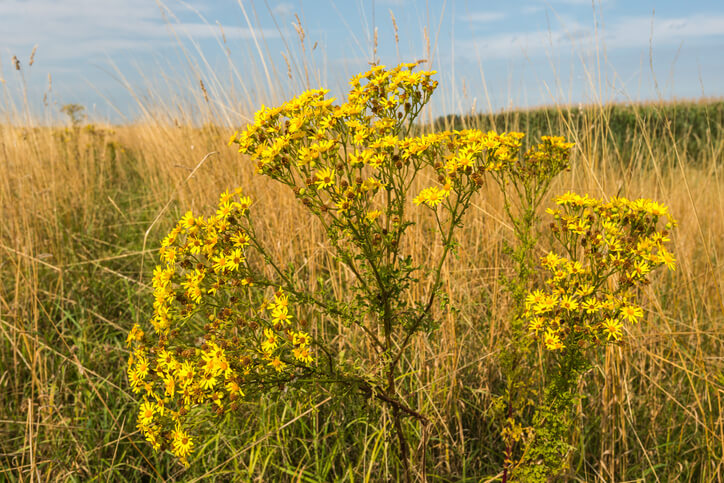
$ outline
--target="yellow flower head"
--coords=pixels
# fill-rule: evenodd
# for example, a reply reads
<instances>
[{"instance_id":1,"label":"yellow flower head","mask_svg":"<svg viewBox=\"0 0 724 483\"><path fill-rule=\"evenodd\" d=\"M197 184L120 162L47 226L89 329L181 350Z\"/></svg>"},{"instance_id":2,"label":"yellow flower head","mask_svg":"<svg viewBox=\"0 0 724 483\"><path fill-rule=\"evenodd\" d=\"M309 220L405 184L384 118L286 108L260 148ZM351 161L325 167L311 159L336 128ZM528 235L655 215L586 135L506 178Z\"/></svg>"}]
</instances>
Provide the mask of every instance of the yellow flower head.
<instances>
[{"instance_id":1,"label":"yellow flower head","mask_svg":"<svg viewBox=\"0 0 724 483\"><path fill-rule=\"evenodd\" d=\"M609 340L612 339L616 341L620 339L622 327L620 322L616 319L612 318L606 318L602 324L602 327Z\"/></svg>"},{"instance_id":2,"label":"yellow flower head","mask_svg":"<svg viewBox=\"0 0 724 483\"><path fill-rule=\"evenodd\" d=\"M173 453L178 457L184 460L189 456L193 448L193 442L192 437L182 430L180 426L177 426L173 436L173 441L172 445Z\"/></svg>"},{"instance_id":3,"label":"yellow flower head","mask_svg":"<svg viewBox=\"0 0 724 483\"><path fill-rule=\"evenodd\" d=\"M413 202L417 205L424 204L430 207L434 207L441 203L448 195L449 191L435 187L430 187L422 190L417 197L414 198Z\"/></svg>"},{"instance_id":4,"label":"yellow flower head","mask_svg":"<svg viewBox=\"0 0 724 483\"><path fill-rule=\"evenodd\" d=\"M553 328L548 328L544 336L544 343L547 349L552 351L561 350L565 347L560 339L560 337Z\"/></svg>"},{"instance_id":5,"label":"yellow flower head","mask_svg":"<svg viewBox=\"0 0 724 483\"><path fill-rule=\"evenodd\" d=\"M261 345L263 352L270 353L275 350L278 346L278 338L275 332L272 329L268 328L264 330L264 338Z\"/></svg>"},{"instance_id":6,"label":"yellow flower head","mask_svg":"<svg viewBox=\"0 0 724 483\"><path fill-rule=\"evenodd\" d=\"M335 185L335 170L328 168L324 168L314 173L317 180L316 183L318 189L323 189Z\"/></svg>"},{"instance_id":7,"label":"yellow flower head","mask_svg":"<svg viewBox=\"0 0 724 483\"><path fill-rule=\"evenodd\" d=\"M153 403L146 401L141 406L139 411L138 420L141 425L146 426L150 426L153 422L155 411Z\"/></svg>"}]
</instances>

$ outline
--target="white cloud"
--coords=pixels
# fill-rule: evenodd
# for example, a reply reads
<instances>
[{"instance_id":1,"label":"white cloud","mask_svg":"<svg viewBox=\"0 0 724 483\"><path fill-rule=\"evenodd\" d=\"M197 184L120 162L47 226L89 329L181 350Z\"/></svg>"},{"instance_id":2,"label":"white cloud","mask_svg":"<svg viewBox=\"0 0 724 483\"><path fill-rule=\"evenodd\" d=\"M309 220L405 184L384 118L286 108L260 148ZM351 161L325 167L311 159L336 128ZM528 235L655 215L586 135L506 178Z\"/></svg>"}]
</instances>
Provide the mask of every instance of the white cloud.
<instances>
[{"instance_id":1,"label":"white cloud","mask_svg":"<svg viewBox=\"0 0 724 483\"><path fill-rule=\"evenodd\" d=\"M171 26L176 30L187 34L192 38L198 40L205 38L213 38L220 37L221 31L218 25L212 25L201 23L182 23ZM227 39L251 39L254 35L261 36L267 39L278 37L279 35L278 31L274 29L258 29L260 28L250 29L245 27L231 26L223 26L223 32Z\"/></svg>"},{"instance_id":2,"label":"white cloud","mask_svg":"<svg viewBox=\"0 0 724 483\"><path fill-rule=\"evenodd\" d=\"M521 12L524 14L528 15L537 13L543 10L544 8L543 6L539 6L529 5L521 8Z\"/></svg>"},{"instance_id":3,"label":"white cloud","mask_svg":"<svg viewBox=\"0 0 724 483\"><path fill-rule=\"evenodd\" d=\"M126 51L150 51L175 43L169 27L182 35L187 34L197 40L220 37L221 31L217 25L207 25L200 21L186 22L176 22L173 15L165 15L158 3L151 0L40 0L25 1L10 0L0 0L0 55L28 55L32 46L38 44L38 60L59 62L65 60L92 57L98 55L111 55ZM249 39L252 32L249 28L224 25L224 33L228 39ZM279 36L275 30L258 29L256 33L269 38Z\"/></svg>"},{"instance_id":4,"label":"white cloud","mask_svg":"<svg viewBox=\"0 0 724 483\"><path fill-rule=\"evenodd\" d=\"M489 23L501 20L506 17L506 14L501 12L473 12L464 15L461 19L474 23Z\"/></svg>"},{"instance_id":5,"label":"white cloud","mask_svg":"<svg viewBox=\"0 0 724 483\"><path fill-rule=\"evenodd\" d=\"M625 17L615 24L605 34L606 45L620 48L646 46L652 41L654 46L664 44L677 44L683 41L702 37L717 36L724 36L724 14L698 14L687 17L673 18L660 18L648 16L634 17Z\"/></svg>"},{"instance_id":6,"label":"white cloud","mask_svg":"<svg viewBox=\"0 0 724 483\"><path fill-rule=\"evenodd\" d=\"M283 2L273 6L272 11L273 15L278 16L286 16L290 15L294 12L294 8L292 4L288 2Z\"/></svg>"},{"instance_id":7,"label":"white cloud","mask_svg":"<svg viewBox=\"0 0 724 483\"><path fill-rule=\"evenodd\" d=\"M624 17L607 25L605 29L599 30L598 35L601 42L607 49L648 48L651 40L654 46L670 45L710 36L724 36L724 15L718 14L709 15L698 14L687 17L673 18L653 18L653 29L651 16ZM462 46L461 52L469 52L468 56L485 59L507 59L524 55L529 56L551 52L558 53L563 48L565 54L574 49L586 50L593 47L596 41L593 27L569 20L563 28L546 30L513 32L472 38L461 42Z\"/></svg>"}]
</instances>

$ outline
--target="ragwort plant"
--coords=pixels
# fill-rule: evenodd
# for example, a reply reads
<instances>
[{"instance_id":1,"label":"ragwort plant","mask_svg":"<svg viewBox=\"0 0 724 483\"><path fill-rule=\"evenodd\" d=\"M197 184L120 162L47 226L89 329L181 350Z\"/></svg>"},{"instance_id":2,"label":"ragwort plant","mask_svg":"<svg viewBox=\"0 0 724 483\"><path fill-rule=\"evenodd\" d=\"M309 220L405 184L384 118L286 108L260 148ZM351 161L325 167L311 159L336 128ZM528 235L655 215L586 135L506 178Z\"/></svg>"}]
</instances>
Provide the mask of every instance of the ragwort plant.
<instances>
[{"instance_id":1,"label":"ragwort plant","mask_svg":"<svg viewBox=\"0 0 724 483\"><path fill-rule=\"evenodd\" d=\"M650 283L649 275L660 266L675 269L675 258L665 247L670 231L676 224L665 206L648 199L629 200L618 197L606 201L568 192L554 200L559 208L546 210L554 218L549 230L562 248L562 256L551 250L541 260L541 266L548 274L543 288L531 290L526 294L522 319L529 332L548 353L550 376L544 387L541 403L537 407L526 439L522 453L512 473L520 481L545 481L560 474L567 469L567 457L571 449L568 442L574 426L573 415L574 404L579 396L577 386L581 377L595 362L596 348L622 342L624 324L635 324L643 318L643 309L635 302L639 288Z\"/></svg>"},{"instance_id":2,"label":"ragwort plant","mask_svg":"<svg viewBox=\"0 0 724 483\"><path fill-rule=\"evenodd\" d=\"M338 385L365 397L392 417L400 463L400 477L408 481L414 477L410 447L410 425L427 425L429 418L408 401L409 373L401 367L415 337L435 331L437 314L447 306L441 287L441 271L474 194L492 177L501 187L514 186L519 212L506 200L506 210L515 221L518 244L513 257L518 266L517 280L508 284L517 302L515 338L529 345L540 337L568 385L549 387L534 420L507 441L524 441L516 462L508 447L505 471L525 476L527 468L540 468L539 453L562 453L556 443L566 443L570 419L563 419L561 430L550 430L546 415L562 404L568 413L572 394L587 347L622 336L612 320L641 316L630 302L630 290L644 278L626 278L637 266L629 251L618 251L617 271L603 268L610 260L609 236L615 238L621 249L661 247L666 237L654 238L653 204L619 202L613 207L586 199L585 207L565 202L557 220L567 220L555 233L568 249L569 262L560 258L555 268L565 274L547 285L549 292L525 292L534 269L536 209L554 176L568 165L572 145L559 137L545 137L529 150L522 150L522 134L464 130L415 135L413 123L437 86L430 72L413 72L417 64L404 64L389 70L380 65L353 78L347 101L339 106L325 97L327 90L311 90L276 108L262 108L244 131L231 137L241 152L256 160L256 171L289 187L324 229L336 261L355 275L343 299L312 291L293 266L274 259L255 230L250 201L239 188L222 194L216 214L206 218L187 213L162 243L161 263L154 272L153 335L136 326L130 333L129 381L141 400L137 426L156 450L169 450L187 466L206 420L239 414L240 402L266 393L284 394L277 389L284 384L317 388ZM442 251L423 260L415 260L406 248L414 211L428 209ZM610 304L577 318L572 303ZM545 460L542 478L562 470L564 458ZM424 172L437 181L411 195L416 180ZM646 274L667 256L663 250L645 259ZM574 246L585 239L588 264L578 263ZM337 338L325 341L322 328L335 323ZM368 341L364 348L346 338L354 330ZM572 231L567 222L575 216L587 227Z\"/></svg>"},{"instance_id":3,"label":"ragwort plant","mask_svg":"<svg viewBox=\"0 0 724 483\"><path fill-rule=\"evenodd\" d=\"M623 323L636 323L643 315L643 309L634 303L638 287L649 283L648 275L662 264L674 270L675 260L665 247L669 233L676 223L665 206L648 199L629 200L617 197L608 202L569 192L555 199L559 208L546 210L554 219L548 231L564 250L562 257L551 251L539 261L541 268L552 275L546 279L544 287L535 288L538 262L535 255L540 235L536 227L541 220L538 211L553 179L570 164L567 150L574 146L560 138L543 137L540 144L503 170L491 173L504 196L504 208L513 228L516 241L505 247L513 265L513 275L503 280L513 302L505 352L499 357L505 381L504 392L497 398L505 447L502 481L546 481L566 471L571 448L569 441L574 431L573 409L578 397L577 386L582 376L596 360L596 347L622 342ZM536 352L537 345L549 353L541 359Z\"/></svg>"},{"instance_id":4,"label":"ragwort plant","mask_svg":"<svg viewBox=\"0 0 724 483\"><path fill-rule=\"evenodd\" d=\"M138 417L138 426L155 450L171 450L185 465L194 448L193 427L213 413L219 416L238 409L240 399L266 391L270 385L287 382L296 375L306 373L312 361L311 337L295 314L295 299L278 287L270 298L266 296L272 283L257 274L247 257L251 242L247 220L251 200L237 190L222 193L216 214L205 218L188 212L162 242L160 257L163 264L153 270L154 314L151 323L156 336L152 339L136 324L129 333L128 342L133 348L129 361L128 375L132 390L143 398Z\"/></svg>"}]
</instances>

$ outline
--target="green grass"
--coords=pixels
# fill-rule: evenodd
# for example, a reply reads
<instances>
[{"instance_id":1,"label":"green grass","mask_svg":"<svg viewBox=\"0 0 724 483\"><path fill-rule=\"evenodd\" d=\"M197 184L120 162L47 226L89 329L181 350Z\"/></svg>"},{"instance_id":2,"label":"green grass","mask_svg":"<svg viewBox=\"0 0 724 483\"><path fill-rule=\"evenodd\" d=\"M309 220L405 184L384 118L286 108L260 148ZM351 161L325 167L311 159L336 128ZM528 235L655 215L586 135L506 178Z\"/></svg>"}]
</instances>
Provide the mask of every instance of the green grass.
<instances>
[{"instance_id":1,"label":"green grass","mask_svg":"<svg viewBox=\"0 0 724 483\"><path fill-rule=\"evenodd\" d=\"M170 128L160 125L78 130L0 126L0 138L9 154L0 164L4 176L0 188L0 468L0 480L109 481L201 480L282 481L395 481L399 475L388 415L370 407L359 393L342 396L346 388L321 387L305 394L273 390L269 397L243 405L237 417L209 422L209 438L200 443L188 471L167 455L153 452L135 430L136 402L126 381L126 334L135 322L144 323L151 313L150 274L159 240L185 209L206 210L226 186L245 185L259 203L253 208L264 215L269 238L280 232L294 234L281 241L278 251L310 258L309 277L324 275L334 287L335 267L315 253L319 233L296 221L301 214L287 195L252 174L253 168L225 146L230 134L223 129ZM669 204L681 224L674 238L680 266L675 274L659 276L644 294L648 322L631 330L629 343L608 350L585 380L578 415L580 427L573 440L571 480L716 481L724 477L722 403L724 392L724 308L721 294L724 184L719 173L724 143L724 102L709 103L538 110L484 116L464 122L479 128L521 129L534 138L540 133L564 134L580 144L572 171L557 187L648 196ZM509 236L500 219L500 200L491 195L476 200L479 209L466 224L458 257L447 266L446 291L459 312L442 322L432 338L417 342L415 354L405 361L410 395L434 422L426 431L429 481L484 481L499 474L503 463L495 398L503 385L496 360L505 307L498 276L505 271L502 243ZM210 151L218 151L189 179L192 168ZM408 434L422 437L421 428L408 422ZM189 143L208 151L190 153Z\"/></svg>"}]
</instances>

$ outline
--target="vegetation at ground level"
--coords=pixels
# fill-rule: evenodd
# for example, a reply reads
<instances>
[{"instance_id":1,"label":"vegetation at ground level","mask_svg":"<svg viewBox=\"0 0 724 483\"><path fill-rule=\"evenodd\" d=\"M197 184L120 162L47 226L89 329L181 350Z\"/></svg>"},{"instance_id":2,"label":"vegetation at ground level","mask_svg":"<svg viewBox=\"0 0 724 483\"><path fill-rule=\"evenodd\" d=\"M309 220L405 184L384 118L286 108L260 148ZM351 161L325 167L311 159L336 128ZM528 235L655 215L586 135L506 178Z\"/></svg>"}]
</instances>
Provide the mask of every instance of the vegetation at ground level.
<instances>
[{"instance_id":1,"label":"vegetation at ground level","mask_svg":"<svg viewBox=\"0 0 724 483\"><path fill-rule=\"evenodd\" d=\"M125 373L129 355L125 340L133 324L146 321L153 311L150 281L162 238L188 209L211 213L222 191L242 185L263 220L259 232L274 256L301 261L305 280L324 280L331 294L340 295L348 275L334 270L322 227L305 214L294 195L253 173L255 168L226 143L231 133L226 127L170 125L150 120L127 126L76 125L68 128L0 125L0 478L11 480L197 480L209 478L272 481L395 480L391 419L370 417L366 398L261 399L240 405L245 418L208 429L213 436L196 445L198 457L188 469L167 454L151 452L135 427L138 407ZM467 127L526 132L531 141L541 132L563 136L576 143L571 169L555 181L553 192L578 191L598 197L648 197L665 202L680 224L671 240L679 263L676 271L658 273L642 293L646 310L639 325L626 328L626 344L608 347L602 361L590 368L576 403L569 476L571 480L715 481L723 477L724 307L722 255L724 251L724 141L720 102L696 105L605 106L510 113L465 120ZM496 361L509 323L502 279L510 273L504 246L513 239L501 194L487 189L476 193L458 243L466 248L447 260L442 272L442 287L450 305L457 309L441 318L435 337L415 340L413 355L403 362L417 390L407 395L432 421L427 431L413 436L427 444L427 477L437 481L475 481L500 475L506 455L489 449L502 446L499 426L492 421L500 413L501 367ZM413 244L410 249L419 257L443 247Z\"/></svg>"}]
</instances>

